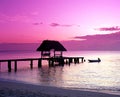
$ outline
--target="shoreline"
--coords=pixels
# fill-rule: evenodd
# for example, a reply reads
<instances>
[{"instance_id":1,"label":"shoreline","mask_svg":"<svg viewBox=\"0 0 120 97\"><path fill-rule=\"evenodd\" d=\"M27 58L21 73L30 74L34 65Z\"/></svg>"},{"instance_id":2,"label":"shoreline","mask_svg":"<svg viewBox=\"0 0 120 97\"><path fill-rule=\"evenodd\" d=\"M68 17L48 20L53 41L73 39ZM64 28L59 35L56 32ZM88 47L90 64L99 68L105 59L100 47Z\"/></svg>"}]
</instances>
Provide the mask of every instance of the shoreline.
<instances>
[{"instance_id":1,"label":"shoreline","mask_svg":"<svg viewBox=\"0 0 120 97\"><path fill-rule=\"evenodd\" d=\"M95 92L93 91L78 90L74 90L66 89L55 87L47 86L43 86L30 84L19 82L12 81L6 80L1 80L0 78L0 97L2 96L3 97L21 97L19 96L26 97L40 97L38 96L43 97L120 97L120 95L111 94L98 92L96 90Z\"/></svg>"}]
</instances>

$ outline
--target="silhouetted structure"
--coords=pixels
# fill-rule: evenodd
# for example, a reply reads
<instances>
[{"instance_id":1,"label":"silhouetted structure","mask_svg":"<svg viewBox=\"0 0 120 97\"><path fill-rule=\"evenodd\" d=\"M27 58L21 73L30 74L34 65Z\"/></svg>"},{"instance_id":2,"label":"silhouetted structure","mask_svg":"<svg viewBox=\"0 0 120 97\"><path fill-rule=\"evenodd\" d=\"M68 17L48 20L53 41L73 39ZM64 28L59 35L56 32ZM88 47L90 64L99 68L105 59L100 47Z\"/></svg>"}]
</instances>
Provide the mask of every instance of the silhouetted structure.
<instances>
[{"instance_id":1,"label":"silhouetted structure","mask_svg":"<svg viewBox=\"0 0 120 97\"><path fill-rule=\"evenodd\" d=\"M60 43L58 41L48 40L44 40L41 45L37 48L37 51L41 51L41 57L47 56L50 57L55 57L53 58L58 57L62 57L62 53L63 51L67 51L65 47L64 49L64 46ZM54 55L55 56L51 56L51 51L53 51Z\"/></svg>"},{"instance_id":2,"label":"silhouetted structure","mask_svg":"<svg viewBox=\"0 0 120 97\"><path fill-rule=\"evenodd\" d=\"M62 54L63 51L67 51L62 44L61 45L58 41L44 40L41 45L37 48L37 51L41 51L41 57L43 57L43 58L30 58L16 59L12 59L0 60L0 65L2 61L3 62L7 62L8 64L8 72L11 72L12 68L12 62L14 62L14 70L16 73L17 69L17 62L20 61L29 61L30 63L30 67L32 70L33 66L33 65L34 62L32 62L37 60L38 62L38 68L42 67L42 60L47 60L49 65L49 67L57 65L62 66L64 66L64 64L69 64L69 65L74 62L75 64L80 62L79 60L80 58L82 63L83 63L84 57L69 57L71 56L67 57L63 57ZM52 57L51 54L51 50L52 50L54 55ZM43 56L47 56L47 59L46 57L44 58L45 57Z\"/></svg>"}]
</instances>

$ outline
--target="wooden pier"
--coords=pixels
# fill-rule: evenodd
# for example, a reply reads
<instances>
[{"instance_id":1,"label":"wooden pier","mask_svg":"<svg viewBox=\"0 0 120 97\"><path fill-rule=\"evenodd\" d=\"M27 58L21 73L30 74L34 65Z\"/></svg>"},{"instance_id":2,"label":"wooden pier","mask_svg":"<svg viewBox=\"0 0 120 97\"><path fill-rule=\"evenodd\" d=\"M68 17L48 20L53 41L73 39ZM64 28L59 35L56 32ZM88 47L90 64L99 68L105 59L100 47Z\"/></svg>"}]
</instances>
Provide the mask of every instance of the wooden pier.
<instances>
[{"instance_id":1,"label":"wooden pier","mask_svg":"<svg viewBox=\"0 0 120 97\"><path fill-rule=\"evenodd\" d=\"M31 58L17 59L12 59L4 60L0 60L0 63L2 65L1 63L3 62L7 62L8 64L7 63L8 67L8 72L11 72L12 68L11 69L12 65L11 67L13 61L14 63L14 70L16 73L17 69L17 62L20 61L29 61L30 63L30 67L32 70L34 63L33 65L33 61L37 60L38 62L38 68L41 68L42 66L42 60L47 60L48 61L48 65L51 67L52 66L56 66L56 64L60 66L64 66L64 64L69 64L70 65L72 63L76 63L74 64L79 63L83 63L84 61L84 57L59 57L53 58L55 57L51 57L49 58Z\"/></svg>"}]
</instances>

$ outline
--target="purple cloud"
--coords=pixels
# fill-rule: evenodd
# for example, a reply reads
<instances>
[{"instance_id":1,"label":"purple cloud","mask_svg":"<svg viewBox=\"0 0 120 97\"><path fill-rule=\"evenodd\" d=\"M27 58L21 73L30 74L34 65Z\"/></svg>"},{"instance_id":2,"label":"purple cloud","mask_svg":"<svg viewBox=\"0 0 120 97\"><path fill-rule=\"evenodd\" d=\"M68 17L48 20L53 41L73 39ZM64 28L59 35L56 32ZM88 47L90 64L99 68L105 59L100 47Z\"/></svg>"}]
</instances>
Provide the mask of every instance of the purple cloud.
<instances>
[{"instance_id":1,"label":"purple cloud","mask_svg":"<svg viewBox=\"0 0 120 97\"><path fill-rule=\"evenodd\" d=\"M107 50L112 51L120 51L120 37L119 39L120 35L120 30L119 32L108 34L102 34L94 35L78 36L74 37L75 40L72 40L62 41L62 43L67 49L68 50L79 50L77 51L82 50L88 50L86 51L90 50L97 51L95 50L105 51L109 51Z\"/></svg>"},{"instance_id":2,"label":"purple cloud","mask_svg":"<svg viewBox=\"0 0 120 97\"><path fill-rule=\"evenodd\" d=\"M81 36L77 36L73 38L76 39L80 39L93 40L105 40L103 41L108 40L112 40L110 41L116 40L120 40L119 36L120 38L120 32L115 32L117 33L104 34L91 35Z\"/></svg>"},{"instance_id":3,"label":"purple cloud","mask_svg":"<svg viewBox=\"0 0 120 97\"><path fill-rule=\"evenodd\" d=\"M55 27L60 26L60 24L56 23L51 23L50 26Z\"/></svg>"},{"instance_id":4,"label":"purple cloud","mask_svg":"<svg viewBox=\"0 0 120 97\"><path fill-rule=\"evenodd\" d=\"M114 27L105 27L96 29L96 30L103 31L119 31L120 29L120 27L118 26Z\"/></svg>"},{"instance_id":5,"label":"purple cloud","mask_svg":"<svg viewBox=\"0 0 120 97\"><path fill-rule=\"evenodd\" d=\"M60 25L64 27L70 27L74 25L69 25L65 24L67 25Z\"/></svg>"},{"instance_id":6,"label":"purple cloud","mask_svg":"<svg viewBox=\"0 0 120 97\"><path fill-rule=\"evenodd\" d=\"M74 25L65 24L53 23L51 23L50 26L55 27L59 27L57 26L62 27L70 27Z\"/></svg>"},{"instance_id":7,"label":"purple cloud","mask_svg":"<svg viewBox=\"0 0 120 97\"><path fill-rule=\"evenodd\" d=\"M120 35L120 30L119 32L108 34L103 34L93 35L79 36L74 37L74 39L77 39L77 41L73 40L75 41L69 42L72 43L72 47L70 48L74 47L78 50L120 50L120 44L119 46L120 42L120 37L119 39ZM69 47L70 47L70 43L69 45L66 46ZM81 40L78 40L79 39Z\"/></svg>"},{"instance_id":8,"label":"purple cloud","mask_svg":"<svg viewBox=\"0 0 120 97\"><path fill-rule=\"evenodd\" d=\"M39 25L39 23L33 23L33 25Z\"/></svg>"},{"instance_id":9,"label":"purple cloud","mask_svg":"<svg viewBox=\"0 0 120 97\"><path fill-rule=\"evenodd\" d=\"M35 25L42 25L44 23L40 22L42 23L35 22L35 23L32 24Z\"/></svg>"}]
</instances>

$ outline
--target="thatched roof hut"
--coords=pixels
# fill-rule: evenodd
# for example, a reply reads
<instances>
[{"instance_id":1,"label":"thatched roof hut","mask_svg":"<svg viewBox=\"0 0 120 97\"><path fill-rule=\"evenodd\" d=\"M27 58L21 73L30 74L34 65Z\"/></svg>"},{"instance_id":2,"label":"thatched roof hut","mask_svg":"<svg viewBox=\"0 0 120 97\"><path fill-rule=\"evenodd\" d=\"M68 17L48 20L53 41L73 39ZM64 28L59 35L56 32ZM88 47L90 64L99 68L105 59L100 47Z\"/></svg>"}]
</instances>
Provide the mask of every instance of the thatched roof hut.
<instances>
[{"instance_id":1,"label":"thatched roof hut","mask_svg":"<svg viewBox=\"0 0 120 97\"><path fill-rule=\"evenodd\" d=\"M50 56L50 52L51 50L54 50L54 57L56 56L55 52L57 51L57 52L61 52L59 55L62 56L62 53L63 51L67 51L66 48L60 42L57 41L54 41L54 40L44 40L40 46L37 48L37 51L41 51L41 58L42 56L46 55L46 56ZM57 55L58 55L58 54Z\"/></svg>"}]
</instances>

